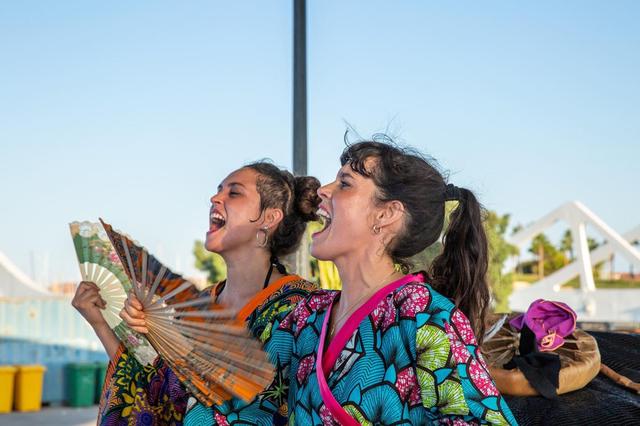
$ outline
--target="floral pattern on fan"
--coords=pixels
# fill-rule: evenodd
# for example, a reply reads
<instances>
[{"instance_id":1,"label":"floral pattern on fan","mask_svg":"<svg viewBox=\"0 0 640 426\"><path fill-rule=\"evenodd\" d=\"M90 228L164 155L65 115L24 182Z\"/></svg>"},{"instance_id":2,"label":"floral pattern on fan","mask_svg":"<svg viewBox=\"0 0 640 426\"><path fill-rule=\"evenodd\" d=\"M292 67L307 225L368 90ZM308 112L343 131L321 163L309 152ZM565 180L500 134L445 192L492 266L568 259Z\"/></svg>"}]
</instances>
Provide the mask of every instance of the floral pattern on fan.
<instances>
[{"instance_id":1,"label":"floral pattern on fan","mask_svg":"<svg viewBox=\"0 0 640 426\"><path fill-rule=\"evenodd\" d=\"M87 221L75 221L69 225L75 250L79 264L82 280L93 282L100 288L100 294L107 304L103 314L107 322L117 336L142 365L151 365L158 354L144 336L126 326L119 316L128 292L132 289L131 283L121 264L119 257L110 241L106 232L101 224Z\"/></svg>"}]
</instances>

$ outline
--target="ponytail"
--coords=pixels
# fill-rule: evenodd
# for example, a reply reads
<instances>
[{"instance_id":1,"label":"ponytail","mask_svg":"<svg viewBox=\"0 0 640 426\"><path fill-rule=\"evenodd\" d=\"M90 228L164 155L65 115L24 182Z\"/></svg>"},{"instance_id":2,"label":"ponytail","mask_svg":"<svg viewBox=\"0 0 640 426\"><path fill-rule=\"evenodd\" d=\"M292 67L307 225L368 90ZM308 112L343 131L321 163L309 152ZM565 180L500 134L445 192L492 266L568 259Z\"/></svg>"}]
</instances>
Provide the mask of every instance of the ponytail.
<instances>
[{"instance_id":1,"label":"ponytail","mask_svg":"<svg viewBox=\"0 0 640 426\"><path fill-rule=\"evenodd\" d=\"M453 300L456 306L466 314L474 331L479 344L482 343L485 327L484 320L490 301L490 292L486 277L488 268L488 244L482 221L482 209L474 194L470 190L463 188L455 188L459 206L451 213L449 224L443 238L443 251L432 263L430 273L432 284L437 291Z\"/></svg>"}]
</instances>

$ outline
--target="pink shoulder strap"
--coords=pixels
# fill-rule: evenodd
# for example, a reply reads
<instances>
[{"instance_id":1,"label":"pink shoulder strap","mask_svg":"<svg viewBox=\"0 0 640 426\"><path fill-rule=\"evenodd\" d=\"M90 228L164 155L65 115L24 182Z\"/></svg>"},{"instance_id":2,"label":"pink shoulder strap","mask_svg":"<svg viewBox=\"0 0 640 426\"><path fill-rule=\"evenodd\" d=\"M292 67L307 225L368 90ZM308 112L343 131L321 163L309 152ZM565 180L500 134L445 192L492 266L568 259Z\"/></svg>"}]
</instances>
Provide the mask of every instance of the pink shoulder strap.
<instances>
[{"instance_id":1,"label":"pink shoulder strap","mask_svg":"<svg viewBox=\"0 0 640 426\"><path fill-rule=\"evenodd\" d=\"M325 372L331 371L340 353L350 338L357 329L364 318L368 316L388 294L405 284L424 280L420 274L409 274L389 284L379 290L366 302L352 314L330 343L326 355L324 351L328 325L333 305L333 301L326 311L320 337L316 361L316 374L321 396L325 405L341 425L355 426L360 424L350 416L335 398L328 385Z\"/></svg>"}]
</instances>

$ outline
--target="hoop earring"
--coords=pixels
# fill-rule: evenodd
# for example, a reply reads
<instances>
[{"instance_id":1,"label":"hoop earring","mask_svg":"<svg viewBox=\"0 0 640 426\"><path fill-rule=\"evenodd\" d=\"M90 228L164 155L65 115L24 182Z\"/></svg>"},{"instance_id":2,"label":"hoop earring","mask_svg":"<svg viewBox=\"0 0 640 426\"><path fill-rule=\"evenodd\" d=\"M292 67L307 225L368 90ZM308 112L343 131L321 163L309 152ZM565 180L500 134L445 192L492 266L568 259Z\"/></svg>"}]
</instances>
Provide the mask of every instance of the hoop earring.
<instances>
[{"instance_id":1,"label":"hoop earring","mask_svg":"<svg viewBox=\"0 0 640 426\"><path fill-rule=\"evenodd\" d=\"M265 226L265 227L260 228L260 229L256 234L256 241L258 242L258 246L262 248L267 247L269 240L268 230L269 228ZM263 232L264 236L261 242L260 235Z\"/></svg>"},{"instance_id":2,"label":"hoop earring","mask_svg":"<svg viewBox=\"0 0 640 426\"><path fill-rule=\"evenodd\" d=\"M374 224L372 227L372 230L374 234L380 234L381 230L381 229L378 225Z\"/></svg>"}]
</instances>

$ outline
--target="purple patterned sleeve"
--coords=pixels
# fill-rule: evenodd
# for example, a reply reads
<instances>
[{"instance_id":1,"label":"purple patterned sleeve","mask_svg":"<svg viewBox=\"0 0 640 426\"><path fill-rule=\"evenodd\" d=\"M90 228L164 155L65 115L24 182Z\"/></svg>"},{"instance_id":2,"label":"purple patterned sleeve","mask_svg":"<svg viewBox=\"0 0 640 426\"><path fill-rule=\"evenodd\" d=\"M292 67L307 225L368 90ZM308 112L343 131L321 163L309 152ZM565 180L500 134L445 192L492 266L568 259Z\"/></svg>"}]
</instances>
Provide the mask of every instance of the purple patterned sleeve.
<instances>
[{"instance_id":1,"label":"purple patterned sleeve","mask_svg":"<svg viewBox=\"0 0 640 426\"><path fill-rule=\"evenodd\" d=\"M106 375L99 408L98 425L104 426L137 424L142 425L162 424L178 426L182 424L188 398L188 394L178 379L168 366L159 358L151 365L143 366L121 346L115 360L111 362Z\"/></svg>"}]
</instances>

